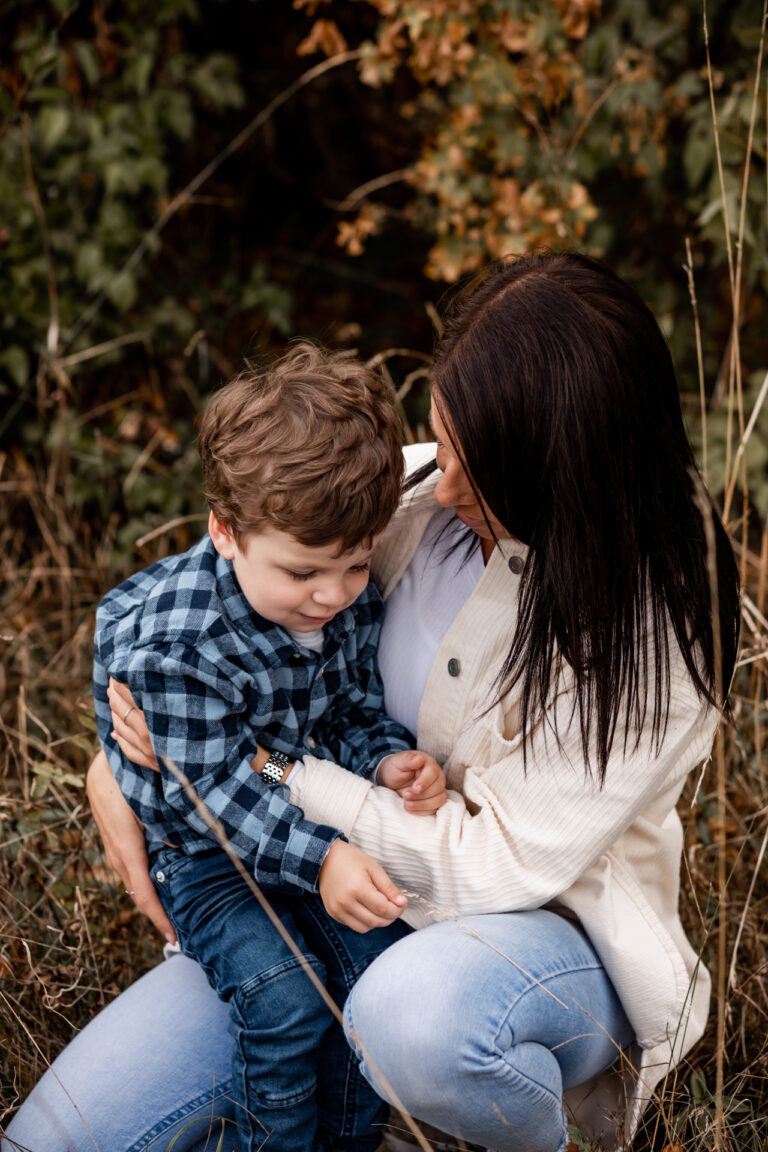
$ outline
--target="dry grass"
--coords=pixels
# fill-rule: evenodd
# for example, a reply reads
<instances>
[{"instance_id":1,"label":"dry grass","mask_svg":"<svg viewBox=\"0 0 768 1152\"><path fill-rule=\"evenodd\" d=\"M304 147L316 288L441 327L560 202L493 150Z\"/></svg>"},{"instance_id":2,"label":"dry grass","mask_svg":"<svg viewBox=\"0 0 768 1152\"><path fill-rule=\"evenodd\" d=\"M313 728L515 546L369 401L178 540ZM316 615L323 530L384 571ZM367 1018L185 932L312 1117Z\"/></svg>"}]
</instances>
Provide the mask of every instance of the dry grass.
<instances>
[{"instance_id":1,"label":"dry grass","mask_svg":"<svg viewBox=\"0 0 768 1152\"><path fill-rule=\"evenodd\" d=\"M20 455L2 461L0 542L1 766L4 782L0 804L0 1014L3 1054L0 1125L77 1028L156 959L159 948L103 864L100 843L85 802L81 780L95 747L89 695L93 609L103 590L115 580L107 565L116 527L112 521L96 528L66 506L67 461L55 456L39 473ZM734 723L720 734L720 747L700 782L692 780L681 805L686 832L683 896L684 921L714 976L717 991L709 1034L669 1082L647 1117L635 1148L689 1152L718 1147L755 1152L768 1146L768 887L763 861L768 841L768 782L763 733L768 724L768 531L748 545L739 531L737 545L745 573L744 644L734 695ZM172 534L152 544L169 550L176 546ZM145 551L134 564L147 563Z\"/></svg>"},{"instance_id":2,"label":"dry grass","mask_svg":"<svg viewBox=\"0 0 768 1152\"><path fill-rule=\"evenodd\" d=\"M115 515L93 520L72 509L68 500L69 462L65 443L35 466L20 451L0 460L0 860L0 1129L55 1055L95 1012L155 961L160 947L104 865L100 841L84 800L83 777L96 745L89 700L93 609L101 594L116 581L109 564L118 528ZM682 883L682 919L714 977L715 996L709 1033L665 1085L647 1113L634 1152L703 1152L710 1149L762 1152L768 1147L768 884L765 860L768 843L768 770L765 747L768 724L768 525L757 530L749 509L744 449L754 423L743 407L739 351L744 221L742 212L734 257L727 228L733 319L727 410L733 431L726 504L745 588L742 656L734 687L733 722L721 731L715 755L699 780L691 780L680 806L686 837ZM51 393L62 385L61 372L70 365L60 360L58 372L38 381L41 413L51 413ZM150 541L160 552L179 546L173 530ZM744 204L753 142L751 131L744 171ZM404 383L403 395L424 372L418 368ZM146 549L135 554L133 568L149 561ZM708 417L703 378L701 416ZM689 270L694 309L696 302L689 249Z\"/></svg>"}]
</instances>

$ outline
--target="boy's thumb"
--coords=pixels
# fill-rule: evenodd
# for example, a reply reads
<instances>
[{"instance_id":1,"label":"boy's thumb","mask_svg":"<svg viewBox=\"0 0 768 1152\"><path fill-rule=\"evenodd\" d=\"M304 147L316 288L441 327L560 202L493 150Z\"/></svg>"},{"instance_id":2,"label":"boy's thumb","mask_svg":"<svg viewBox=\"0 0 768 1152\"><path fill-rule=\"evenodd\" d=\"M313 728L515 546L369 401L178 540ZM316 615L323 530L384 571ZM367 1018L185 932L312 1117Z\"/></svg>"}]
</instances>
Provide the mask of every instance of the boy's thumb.
<instances>
[{"instance_id":1,"label":"boy's thumb","mask_svg":"<svg viewBox=\"0 0 768 1152\"><path fill-rule=\"evenodd\" d=\"M408 904L407 898L392 881L384 870L379 866L376 874L372 877L378 890L391 902L395 904L399 907L404 908Z\"/></svg>"}]
</instances>

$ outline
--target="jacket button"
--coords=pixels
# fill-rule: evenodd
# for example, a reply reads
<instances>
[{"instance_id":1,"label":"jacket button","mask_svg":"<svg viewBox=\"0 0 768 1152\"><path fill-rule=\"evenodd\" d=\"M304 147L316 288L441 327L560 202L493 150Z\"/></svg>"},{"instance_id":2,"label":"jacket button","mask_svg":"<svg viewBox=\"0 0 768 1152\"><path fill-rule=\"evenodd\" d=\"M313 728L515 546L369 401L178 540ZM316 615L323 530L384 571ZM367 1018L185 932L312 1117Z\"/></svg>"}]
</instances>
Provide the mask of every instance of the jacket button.
<instances>
[{"instance_id":1,"label":"jacket button","mask_svg":"<svg viewBox=\"0 0 768 1152\"><path fill-rule=\"evenodd\" d=\"M160 883L164 883L166 878L164 872L160 870L158 870L155 875L156 881Z\"/></svg>"},{"instance_id":2,"label":"jacket button","mask_svg":"<svg viewBox=\"0 0 768 1152\"><path fill-rule=\"evenodd\" d=\"M460 661L455 658L451 658L448 662L447 668L448 672L451 677L456 677L460 674L461 666Z\"/></svg>"},{"instance_id":3,"label":"jacket button","mask_svg":"<svg viewBox=\"0 0 768 1152\"><path fill-rule=\"evenodd\" d=\"M312 736L308 736L306 740L307 746L311 749L316 749L316 740Z\"/></svg>"},{"instance_id":4,"label":"jacket button","mask_svg":"<svg viewBox=\"0 0 768 1152\"><path fill-rule=\"evenodd\" d=\"M510 558L508 562L508 566L512 573L517 575L522 572L524 565L524 561L522 557L515 555Z\"/></svg>"}]
</instances>

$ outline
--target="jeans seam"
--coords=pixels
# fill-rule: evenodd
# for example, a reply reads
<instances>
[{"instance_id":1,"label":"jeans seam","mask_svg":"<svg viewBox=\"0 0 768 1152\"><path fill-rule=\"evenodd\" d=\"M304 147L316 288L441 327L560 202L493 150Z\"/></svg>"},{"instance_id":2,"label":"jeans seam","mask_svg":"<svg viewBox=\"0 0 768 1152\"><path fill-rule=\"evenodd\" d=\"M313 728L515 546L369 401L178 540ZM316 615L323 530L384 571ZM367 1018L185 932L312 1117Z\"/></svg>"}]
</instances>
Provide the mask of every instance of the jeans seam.
<instances>
[{"instance_id":1,"label":"jeans seam","mask_svg":"<svg viewBox=\"0 0 768 1152\"><path fill-rule=\"evenodd\" d=\"M558 981L565 977L579 973L591 971L601 971L603 966L598 963L591 962L576 966L569 967L541 978L530 977L532 984L521 990L509 1006L503 1020L499 1025L496 1033L496 1037L514 1009L531 993L537 988L543 988L548 991L546 985L553 981Z\"/></svg>"},{"instance_id":2,"label":"jeans seam","mask_svg":"<svg viewBox=\"0 0 768 1152\"><path fill-rule=\"evenodd\" d=\"M552 973L545 977L540 979L531 978L533 983L521 991L508 1007L503 1019L499 1024L494 1035L493 1046L496 1053L495 1059L505 1060L505 1052L510 1049L503 1050L499 1042L499 1035L503 1027L507 1025L511 1015L524 999L538 987L546 989L548 983L559 980L566 976L588 971L600 970L602 965L591 962L559 970L558 974ZM556 1098L549 1088L507 1064L507 1068L519 1079L534 1085L541 1091L554 1099ZM511 1047L517 1047L516 1041Z\"/></svg>"},{"instance_id":3,"label":"jeans seam","mask_svg":"<svg viewBox=\"0 0 768 1152\"><path fill-rule=\"evenodd\" d=\"M151 1129L146 1132L125 1151L128 1152L146 1152L149 1140L153 1140L160 1136L171 1127L194 1111L198 1111L202 1105L212 1103L217 1099L225 1097L228 1091L232 1090L232 1083L231 1079L218 1086L201 1094L168 1114ZM206 1121L215 1121L224 1117L206 1117Z\"/></svg>"},{"instance_id":4,"label":"jeans seam","mask_svg":"<svg viewBox=\"0 0 768 1152\"><path fill-rule=\"evenodd\" d=\"M304 914L310 916L326 941L332 945L340 970L343 975L345 990L349 993L357 982L365 967L358 971L359 965L354 962L341 936L337 933L331 920L327 915L319 915L317 910L308 901L304 907Z\"/></svg>"}]
</instances>

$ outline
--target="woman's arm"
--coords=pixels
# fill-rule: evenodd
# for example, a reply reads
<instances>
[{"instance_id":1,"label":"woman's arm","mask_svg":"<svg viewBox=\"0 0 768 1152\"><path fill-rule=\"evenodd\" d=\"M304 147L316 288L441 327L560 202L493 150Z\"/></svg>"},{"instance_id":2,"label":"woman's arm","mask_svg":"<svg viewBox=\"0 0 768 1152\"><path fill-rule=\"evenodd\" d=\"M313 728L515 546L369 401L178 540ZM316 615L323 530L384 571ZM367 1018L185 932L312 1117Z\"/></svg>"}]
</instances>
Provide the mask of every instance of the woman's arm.
<instances>
[{"instance_id":1,"label":"woman's arm","mask_svg":"<svg viewBox=\"0 0 768 1152\"><path fill-rule=\"evenodd\" d=\"M87 776L87 791L93 814L100 831L108 863L118 875L140 911L146 915L171 944L176 942L175 933L159 899L149 874L145 843L141 826L120 791L104 754L100 752L92 763Z\"/></svg>"},{"instance_id":2,"label":"woman's arm","mask_svg":"<svg viewBox=\"0 0 768 1152\"><path fill-rule=\"evenodd\" d=\"M469 759L472 741L465 736L457 751L468 765L463 777L463 792L450 791L448 802L427 822L406 813L396 796L340 771L335 765L308 757L294 800L313 819L322 819L330 811L349 840L380 861L390 877L407 890L412 889L444 911L463 914L538 908L570 889L640 816L660 825L673 808L686 774L708 755L717 720L714 710L701 705L689 683L673 685L673 700L663 747L657 754L650 732L644 731L638 747L624 750L622 737L616 737L603 790L585 776L578 716L573 717L571 697L562 696L557 707L561 744L559 749L551 728L540 724L531 739L525 766L520 739L507 740L480 721L478 731L485 731L485 751L496 753L491 764ZM455 753L446 765L449 784L458 759Z\"/></svg>"}]
</instances>

